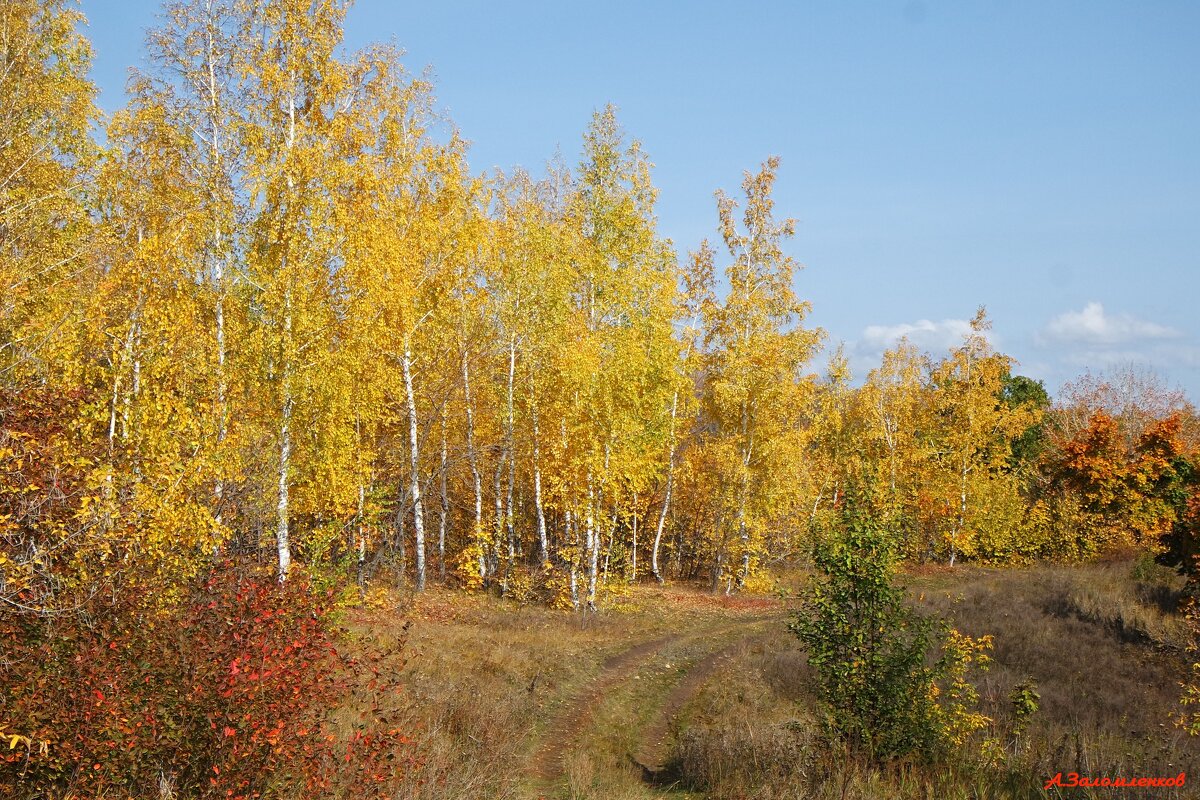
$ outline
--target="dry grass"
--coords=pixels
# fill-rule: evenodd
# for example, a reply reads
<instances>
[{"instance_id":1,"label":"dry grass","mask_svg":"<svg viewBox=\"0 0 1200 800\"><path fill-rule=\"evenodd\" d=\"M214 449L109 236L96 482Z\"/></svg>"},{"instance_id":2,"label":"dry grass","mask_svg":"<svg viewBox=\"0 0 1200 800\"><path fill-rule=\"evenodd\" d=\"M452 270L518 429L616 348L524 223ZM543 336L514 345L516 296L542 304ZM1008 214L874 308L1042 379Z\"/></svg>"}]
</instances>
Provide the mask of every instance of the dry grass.
<instances>
[{"instance_id":1,"label":"dry grass","mask_svg":"<svg viewBox=\"0 0 1200 800\"><path fill-rule=\"evenodd\" d=\"M968 635L994 635L993 667L980 686L986 711L1004 721L1008 714L1008 694L1019 680L1032 676L1042 695L1040 721L1030 732L1045 731L1051 723L1087 734L1113 734L1166 747L1187 737L1171 735L1171 716L1176 707L1182 663L1178 653L1164 643L1182 641L1181 620L1139 600L1139 583L1131 578L1129 563L1078 567L1044 567L1021 570L965 570L951 582L940 581L924 590L918 581L912 587L927 609L946 617Z\"/></svg>"},{"instance_id":2,"label":"dry grass","mask_svg":"<svg viewBox=\"0 0 1200 800\"><path fill-rule=\"evenodd\" d=\"M372 644L400 652L391 667L399 672L405 691L390 704L414 739L421 767L400 797L411 800L560 796L576 798L644 798L659 793L642 783L641 769L630 758L637 734L656 708L643 698L662 696L679 676L679 668L703 650L691 638L727 629L731 619L754 619L780 606L771 598L713 596L684 587L646 585L617 599L600 615L582 615L517 604L482 595L438 589L399 598L399 608L353 612L348 621L353 636L371 638ZM640 642L658 639L672 641L649 663L631 668L631 673L596 699L587 719L566 719L579 696L587 694L612 658ZM537 756L546 739L571 736L573 746L562 757L562 774L547 784L536 773ZM400 619L411 622L405 643L400 641ZM554 726L565 721L566 731Z\"/></svg>"},{"instance_id":3,"label":"dry grass","mask_svg":"<svg viewBox=\"0 0 1200 800\"><path fill-rule=\"evenodd\" d=\"M1181 582L1170 573L1124 562L1081 567L1042 567L1020 570L924 569L905 576L918 605L946 617L967 634L995 636L994 664L980 685L983 710L995 720L989 733L1004 752L1000 763L984 765L976 752L960 753L958 762L933 766L903 763L880 768L861 763L825 738L816 722L804 655L794 641L780 640L733 665L697 698L677 748L675 767L684 783L719 800L775 800L785 798L1043 798L1043 783L1058 772L1095 776L1173 776L1196 765L1200 747L1172 725L1184 664L1179 650L1187 637L1175 609ZM1032 677L1041 695L1041 709L1021 736L1013 736L1009 696L1015 684ZM1181 790L1107 789L1062 796L1171 798L1198 796L1193 786Z\"/></svg>"},{"instance_id":4,"label":"dry grass","mask_svg":"<svg viewBox=\"0 0 1200 800\"><path fill-rule=\"evenodd\" d=\"M418 780L408 784L405 800L444 798L515 798L521 795L529 744L527 734L543 725L557 698L577 690L593 674L596 659L587 656L628 635L605 619L585 621L545 609L510 607L495 599L434 590L406 610L413 623L404 652L406 661L401 676L406 693L396 701L415 740L422 765ZM387 619L362 620L361 630L379 631Z\"/></svg>"},{"instance_id":5,"label":"dry grass","mask_svg":"<svg viewBox=\"0 0 1200 800\"><path fill-rule=\"evenodd\" d=\"M1065 577L1063 589L1061 611L1106 627L1124 641L1151 645L1158 648L1177 651L1185 650L1189 641L1188 630L1179 613L1185 581L1171 571L1144 561L1136 561L1132 569L1125 563L1103 565Z\"/></svg>"},{"instance_id":6,"label":"dry grass","mask_svg":"<svg viewBox=\"0 0 1200 800\"><path fill-rule=\"evenodd\" d=\"M422 766L399 797L408 799L547 798L634 800L662 797L732 800L1043 797L1042 783L1058 771L1100 776L1169 776L1196 765L1200 748L1173 725L1186 636L1174 608L1181 586L1169 572L1127 562L1088 566L998 570L969 568L920 570L906 575L915 603L948 618L965 633L994 635L994 665L980 683L983 710L995 720L990 732L1004 752L1002 763L985 766L968 750L954 764L870 766L829 741L818 723L805 654L780 619L746 625L781 607L775 598L714 596L685 587L639 586L600 615L581 616L438 589L405 601L399 614L382 609L353 616L352 630L385 646L398 635L399 617L413 620L402 661L394 663L406 688L393 705L414 737ZM671 718L669 768L653 777L633 760L641 735L661 719L664 700L708 654L741 640ZM1036 681L1042 706L1020 738L1013 736L1009 692L1027 677ZM567 737L559 772L551 779L537 774L535 757L548 739ZM665 643L612 680L613 656L650 639ZM1109 790L1061 796L1169 798L1194 796L1190 786L1182 790ZM572 718L574 705L600 685L584 718Z\"/></svg>"},{"instance_id":7,"label":"dry grass","mask_svg":"<svg viewBox=\"0 0 1200 800\"><path fill-rule=\"evenodd\" d=\"M1061 770L1093 775L1173 775L1196 764L1200 746L1173 725L1184 666L1180 648L1186 640L1181 620L1169 600L1181 589L1178 580L1164 572L1135 579L1135 562L1115 563L1075 567L1045 567L1022 570L970 570L958 579L958 585L927 592L926 603L969 634L992 633L995 638L994 665L981 687L985 712L994 717L1003 732L1012 723L1008 697L1014 685L1028 676L1037 681L1042 707L1025 736L1015 745L1017 766L1035 776L1050 776Z\"/></svg>"}]
</instances>

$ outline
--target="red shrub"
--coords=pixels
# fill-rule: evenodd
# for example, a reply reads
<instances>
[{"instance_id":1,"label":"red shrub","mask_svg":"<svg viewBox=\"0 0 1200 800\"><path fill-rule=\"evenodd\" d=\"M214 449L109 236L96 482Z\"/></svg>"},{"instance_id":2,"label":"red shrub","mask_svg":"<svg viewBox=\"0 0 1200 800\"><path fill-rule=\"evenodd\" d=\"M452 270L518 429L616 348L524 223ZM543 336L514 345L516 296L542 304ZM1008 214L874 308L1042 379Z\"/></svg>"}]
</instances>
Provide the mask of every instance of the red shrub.
<instances>
[{"instance_id":1,"label":"red shrub","mask_svg":"<svg viewBox=\"0 0 1200 800\"><path fill-rule=\"evenodd\" d=\"M138 603L114 604L101 617L27 618L0 622L0 645L8 663L0 682L4 698L0 718L11 732L30 739L0 754L0 793L12 797L68 790L85 797L120 791L141 796L155 792L164 780L185 796L243 798L273 795L372 797L397 778L404 764L404 739L383 720L369 719L342 731L333 723L334 712L373 714L375 709L359 694L365 666L337 652L327 599L316 595L300 575L283 586L266 576L247 576L223 567L196 584L187 606L166 617L141 617Z\"/></svg>"}]
</instances>

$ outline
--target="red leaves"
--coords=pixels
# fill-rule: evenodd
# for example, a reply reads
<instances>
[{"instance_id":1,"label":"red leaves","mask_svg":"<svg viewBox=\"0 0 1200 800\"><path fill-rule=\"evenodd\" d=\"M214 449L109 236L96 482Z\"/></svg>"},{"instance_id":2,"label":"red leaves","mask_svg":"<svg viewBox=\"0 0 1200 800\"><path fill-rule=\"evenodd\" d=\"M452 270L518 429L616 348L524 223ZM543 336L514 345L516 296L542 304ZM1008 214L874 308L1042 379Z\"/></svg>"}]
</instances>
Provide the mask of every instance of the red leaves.
<instances>
[{"instance_id":1,"label":"red leaves","mask_svg":"<svg viewBox=\"0 0 1200 800\"><path fill-rule=\"evenodd\" d=\"M1102 411L1092 415L1086 428L1062 446L1062 456L1057 466L1056 481L1077 494L1094 530L1109 539L1108 545L1133 544L1168 532L1176 520L1178 501L1171 496L1181 476L1176 468L1185 454L1181 433L1182 421L1178 413L1153 422L1132 442L1128 441L1117 420Z\"/></svg>"},{"instance_id":2,"label":"red leaves","mask_svg":"<svg viewBox=\"0 0 1200 800\"><path fill-rule=\"evenodd\" d=\"M22 764L0 759L0 785L11 782L11 770L22 770L22 783L48 794L147 796L155 793L160 772L172 775L179 793L197 797L253 798L263 795L267 786L292 786L300 796L325 796L336 783L339 796L357 797L368 791L365 774L396 776L401 766L390 766L396 750L407 745L397 734L378 734L343 743L328 719L332 710L348 706L358 680L356 663L339 653L334 630L327 621L327 598L310 591L300 574L282 588L270 576L257 580L226 566L196 582L190 602L168 617L146 624L135 598L107 609L95 629L67 616L53 622L0 620L0 647L40 666L30 674L0 674L0 692L11 699L10 712L27 721L30 732L54 740L48 754ZM74 771L79 763L96 765L84 773Z\"/></svg>"}]
</instances>

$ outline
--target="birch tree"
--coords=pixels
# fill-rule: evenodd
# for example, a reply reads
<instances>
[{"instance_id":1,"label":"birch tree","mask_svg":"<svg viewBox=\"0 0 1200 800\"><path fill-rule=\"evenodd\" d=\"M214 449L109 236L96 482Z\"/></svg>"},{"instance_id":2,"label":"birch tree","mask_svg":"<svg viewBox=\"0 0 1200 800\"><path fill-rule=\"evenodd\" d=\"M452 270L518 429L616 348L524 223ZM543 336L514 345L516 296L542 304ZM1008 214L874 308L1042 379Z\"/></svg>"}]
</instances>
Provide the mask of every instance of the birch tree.
<instances>
[{"instance_id":1,"label":"birch tree","mask_svg":"<svg viewBox=\"0 0 1200 800\"><path fill-rule=\"evenodd\" d=\"M270 388L270 405L263 408L263 419L272 420L275 454L275 541L280 581L285 580L292 561L291 517L297 455L305 456L303 466L316 466L317 437L296 440L297 428L316 434L329 419L321 415L322 387L334 388L339 380L329 355L336 342L339 258L334 233L331 185L338 175L331 142L351 99L347 94L350 75L334 54L340 40L346 4L327 0L314 5L300 0L268 0L248 5L240 21L239 42L244 48L246 120L241 129L249 196L246 265L257 334L256 349L263 386Z\"/></svg>"},{"instance_id":2,"label":"birch tree","mask_svg":"<svg viewBox=\"0 0 1200 800\"><path fill-rule=\"evenodd\" d=\"M575 201L587 249L575 268L575 300L581 319L578 363L583 367L576 389L583 433L583 465L586 501L584 507L588 573L587 607L595 609L601 542L618 519L619 478L636 486L642 483L647 459L662 458L668 428L669 376L674 374L676 357L671 333L675 315L674 294L677 280L671 248L656 235L654 213L655 191L650 180L650 165L637 141L627 145L611 105L595 115L586 136Z\"/></svg>"},{"instance_id":3,"label":"birch tree","mask_svg":"<svg viewBox=\"0 0 1200 800\"><path fill-rule=\"evenodd\" d=\"M214 440L210 460L213 466L212 504L217 521L222 522L227 498L227 475L235 472L227 442L230 427L238 418L231 411L231 369L229 351L234 332L245 319L231 289L237 273L243 269L238 225L245 199L238 132L246 110L240 96L239 31L240 10L231 0L169 3L164 9L165 23L147 33L149 69L139 74L138 91L144 104L149 99L163 108L164 121L176 130L185 160L176 177L190 184L194 202L190 223L203 231L204 239L198 260L202 267L201 279L210 287L204 298L209 309L202 327L213 365L200 374L211 382L211 423Z\"/></svg>"},{"instance_id":4,"label":"birch tree","mask_svg":"<svg viewBox=\"0 0 1200 800\"><path fill-rule=\"evenodd\" d=\"M99 152L90 134L97 115L94 103L96 88L88 77L92 48L76 28L84 23L82 14L66 0L13 0L0 6L0 119L5 120L0 138L0 381L11 388L30 380L68 387L79 382L82 344L77 338L82 310L79 305L94 277L87 251L91 235L86 193Z\"/></svg>"},{"instance_id":5,"label":"birch tree","mask_svg":"<svg viewBox=\"0 0 1200 800\"><path fill-rule=\"evenodd\" d=\"M354 148L363 154L354 162L354 193L345 197L342 215L349 231L347 268L354 298L359 359L382 362L373 377L392 411L388 416L403 429L398 439L407 443L407 484L397 492L397 516L411 508L414 534L416 588L423 591L427 581L424 476L421 442L434 410L418 408L427 395L419 384L435 351L425 343L431 325L444 324L450 315L445 298L460 251L467 202L462 142L453 132L446 143L435 142L430 129L437 124L429 82L407 76L394 49L377 47L362 55L357 69L367 75L353 119L361 143Z\"/></svg>"},{"instance_id":6,"label":"birch tree","mask_svg":"<svg viewBox=\"0 0 1200 800\"><path fill-rule=\"evenodd\" d=\"M1001 401L1004 379L1011 371L1012 359L995 351L987 337L991 324L981 306L971 322L971 331L960 346L934 367L931 376L936 422L932 437L933 456L939 468L937 481L952 511L942 544L948 563L953 566L959 555L972 555L979 537L974 521L973 487L975 482L996 478L1006 468L1011 450L1011 442L1034 422L1035 411L1028 407L1011 407Z\"/></svg>"},{"instance_id":7,"label":"birch tree","mask_svg":"<svg viewBox=\"0 0 1200 800\"><path fill-rule=\"evenodd\" d=\"M760 557L764 529L783 488L774 480L788 434L799 422L801 403L813 387L813 378L803 372L821 338L821 332L800 326L811 306L797 298L792 284L799 265L782 249L795 230L794 220L775 221L771 194L779 164L778 158L772 157L754 174L746 173L742 186L746 197L740 229L735 214L737 202L720 191L716 195L721 235L731 261L724 272L730 289L723 301L707 310L705 342L709 350L706 405L717 433L736 459L721 480L734 483L732 521L739 564L736 574L737 586L743 586ZM727 589L732 587L733 573L726 575Z\"/></svg>"}]
</instances>

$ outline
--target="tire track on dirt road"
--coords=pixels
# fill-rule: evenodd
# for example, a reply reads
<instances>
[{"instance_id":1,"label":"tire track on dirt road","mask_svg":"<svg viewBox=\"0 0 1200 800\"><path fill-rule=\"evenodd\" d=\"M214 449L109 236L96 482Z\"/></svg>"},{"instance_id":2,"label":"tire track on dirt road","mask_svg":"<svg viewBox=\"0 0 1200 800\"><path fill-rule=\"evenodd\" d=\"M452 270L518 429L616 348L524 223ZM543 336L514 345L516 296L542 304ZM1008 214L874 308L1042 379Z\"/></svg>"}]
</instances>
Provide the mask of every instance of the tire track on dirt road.
<instances>
[{"instance_id":1,"label":"tire track on dirt road","mask_svg":"<svg viewBox=\"0 0 1200 800\"><path fill-rule=\"evenodd\" d=\"M637 747L630 758L642 771L644 780L650 783L670 782L671 777L664 772L670 755L671 735L671 726L683 709L721 667L730 661L737 652L769 638L772 634L762 632L741 637L723 647L713 650L693 664L673 687L649 724L644 727Z\"/></svg>"},{"instance_id":2,"label":"tire track on dirt road","mask_svg":"<svg viewBox=\"0 0 1200 800\"><path fill-rule=\"evenodd\" d=\"M564 757L575 750L591 726L594 712L608 694L636 677L641 667L652 662L661 650L711 637L713 649L696 659L678 679L639 740L646 747L639 747L638 754L651 759L658 759L672 720L682 707L708 679L724 657L729 655L747 640L762 637L762 633L739 636L732 641L722 640L731 631L784 620L789 612L782 611L727 622L716 627L699 626L674 634L642 642L607 658L598 676L565 704L548 726L530 762L529 775L539 784L555 783L564 777ZM639 761L645 772L651 764Z\"/></svg>"},{"instance_id":3,"label":"tire track on dirt road","mask_svg":"<svg viewBox=\"0 0 1200 800\"><path fill-rule=\"evenodd\" d=\"M684 638L683 634L675 634L641 643L607 658L603 663L601 673L584 690L569 701L563 710L558 713L543 735L543 740L532 761L532 773L534 778L540 781L550 781L562 775L562 760L569 747L577 740L580 730L589 724L594 709L607 690L636 674L635 667L641 662L647 660L660 649Z\"/></svg>"}]
</instances>

